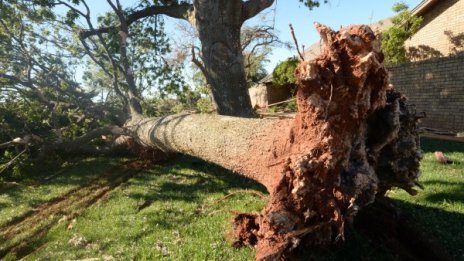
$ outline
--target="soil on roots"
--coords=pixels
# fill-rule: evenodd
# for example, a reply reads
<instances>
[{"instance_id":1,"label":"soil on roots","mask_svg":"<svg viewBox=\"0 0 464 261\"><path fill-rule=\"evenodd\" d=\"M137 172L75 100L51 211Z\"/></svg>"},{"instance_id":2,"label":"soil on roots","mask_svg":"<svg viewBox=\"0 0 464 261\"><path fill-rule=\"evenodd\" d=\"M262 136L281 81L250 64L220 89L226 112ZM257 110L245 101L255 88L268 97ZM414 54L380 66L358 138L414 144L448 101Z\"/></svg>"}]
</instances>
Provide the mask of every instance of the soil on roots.
<instances>
[{"instance_id":1,"label":"soil on roots","mask_svg":"<svg viewBox=\"0 0 464 261\"><path fill-rule=\"evenodd\" d=\"M257 250L256 260L274 260L287 259L297 247L315 247L343 241L345 237L345 229L353 220L360 209L374 202L376 196L393 187L400 187L413 194L419 172L419 161L421 157L416 129L417 119L414 114L407 113L406 100L389 86L388 73L383 63L383 55L380 49L380 38L367 26L352 26L336 31L317 23L316 28L320 34L325 46L320 57L310 61L302 61L295 70L298 85L297 96L298 112L290 128L280 134L281 139L271 143L274 147L267 150L273 154L268 157L278 164L268 166L268 178L257 180L268 188L271 198L266 208L258 216L240 214L234 222L238 244L255 245ZM408 159L409 165L397 158L395 154L401 154L402 159ZM374 125L383 131L378 132L369 125ZM388 153L401 151L405 153Z\"/></svg>"}]
</instances>

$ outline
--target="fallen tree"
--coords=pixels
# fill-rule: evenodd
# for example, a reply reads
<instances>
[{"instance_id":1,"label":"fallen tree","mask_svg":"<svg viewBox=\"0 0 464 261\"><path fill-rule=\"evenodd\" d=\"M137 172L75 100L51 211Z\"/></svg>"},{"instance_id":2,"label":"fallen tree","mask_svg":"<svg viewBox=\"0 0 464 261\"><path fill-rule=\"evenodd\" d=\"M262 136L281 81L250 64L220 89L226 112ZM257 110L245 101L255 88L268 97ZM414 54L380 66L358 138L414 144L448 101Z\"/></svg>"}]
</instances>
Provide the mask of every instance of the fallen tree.
<instances>
[{"instance_id":1,"label":"fallen tree","mask_svg":"<svg viewBox=\"0 0 464 261\"><path fill-rule=\"evenodd\" d=\"M79 137L72 139L63 138L57 125L57 139L51 141L31 135L0 144L3 149L12 146L36 147L40 154L47 155L54 151L63 154L73 154L85 152L105 153L110 150L86 146L89 141L107 134L122 135L138 142L143 149L150 148L154 151L189 154L214 163L256 180L266 186L271 195L268 205L260 214L239 214L234 221L235 227L236 245L256 245L258 260L273 260L285 257L298 246L307 246L330 243L344 238L345 224L352 221L359 209L373 202L376 196L382 195L392 187L400 187L413 194L419 172L420 151L414 110L408 106L404 97L389 86L387 72L383 64L383 56L377 36L367 26L354 26L335 32L324 26L316 25L325 46L322 56L312 61L302 62L297 69L298 91L297 95L298 113L295 119L276 120L250 119L200 114L182 114L159 118L147 118L142 116L129 65L123 64L127 86L126 95L119 91L127 106L128 120L123 126L108 126L96 128ZM121 27L120 57L127 58L125 39L127 28ZM81 106L85 114L90 106ZM115 91L119 90L115 83Z\"/></svg>"},{"instance_id":2,"label":"fallen tree","mask_svg":"<svg viewBox=\"0 0 464 261\"><path fill-rule=\"evenodd\" d=\"M368 26L352 26L336 32L327 27L316 24L325 47L320 57L312 61L301 62L296 71L298 86L297 98L298 112L295 119L268 120L264 119L248 119L214 115L194 114L182 114L159 118L134 117L126 126L131 136L144 146L159 149L166 153L175 152L189 154L214 163L253 179L265 185L271 196L268 206L258 214L239 214L234 219L236 245L255 245L257 250L256 260L276 260L284 257L296 247L325 244L344 239L345 224L352 221L359 209L373 202L376 196L380 196L393 187L400 187L413 194L419 173L419 162L421 155L416 127L417 118L414 109L408 105L406 99L389 84L388 74L383 64L383 58L378 37Z\"/></svg>"}]
</instances>

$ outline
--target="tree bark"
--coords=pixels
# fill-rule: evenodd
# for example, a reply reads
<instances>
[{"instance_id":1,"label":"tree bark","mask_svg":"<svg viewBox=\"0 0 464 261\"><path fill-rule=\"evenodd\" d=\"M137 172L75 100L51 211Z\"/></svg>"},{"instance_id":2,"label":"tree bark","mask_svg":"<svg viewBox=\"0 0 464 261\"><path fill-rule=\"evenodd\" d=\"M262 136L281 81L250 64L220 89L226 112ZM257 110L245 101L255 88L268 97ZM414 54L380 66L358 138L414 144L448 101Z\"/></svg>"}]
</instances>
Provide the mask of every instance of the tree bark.
<instances>
[{"instance_id":1,"label":"tree bark","mask_svg":"<svg viewBox=\"0 0 464 261\"><path fill-rule=\"evenodd\" d=\"M212 115L184 114L154 119L137 119L128 123L126 127L140 144L167 152L178 152L192 155L217 164L253 179L265 185L272 197L260 214L240 214L235 219L236 245L247 244L255 245L257 250L256 260L276 260L288 258L291 251L297 247L320 245L344 239L345 222L351 222L359 209L373 202L376 196L381 195L393 186L402 188L411 193L419 175L419 161L421 157L417 131L417 118L404 97L389 86L388 74L383 64L383 55L380 49L380 41L368 26L354 26L335 32L329 28L315 24L325 45L322 55L314 60L301 63L297 69L298 90L297 95L298 113L295 119L277 120L249 119ZM218 45L211 44L210 48L225 48L228 54L231 47L218 40ZM216 66L224 65L212 56L211 61Z\"/></svg>"},{"instance_id":2,"label":"tree bark","mask_svg":"<svg viewBox=\"0 0 464 261\"><path fill-rule=\"evenodd\" d=\"M210 84L212 93L216 104L218 113L222 115L226 115L244 117L250 117L254 115L251 107L251 103L248 91L244 68L244 64L240 40L240 32L243 21L242 18L242 1L238 0L198 0L193 3L195 16L194 21L191 21L198 31L202 47L202 56L207 82Z\"/></svg>"}]
</instances>

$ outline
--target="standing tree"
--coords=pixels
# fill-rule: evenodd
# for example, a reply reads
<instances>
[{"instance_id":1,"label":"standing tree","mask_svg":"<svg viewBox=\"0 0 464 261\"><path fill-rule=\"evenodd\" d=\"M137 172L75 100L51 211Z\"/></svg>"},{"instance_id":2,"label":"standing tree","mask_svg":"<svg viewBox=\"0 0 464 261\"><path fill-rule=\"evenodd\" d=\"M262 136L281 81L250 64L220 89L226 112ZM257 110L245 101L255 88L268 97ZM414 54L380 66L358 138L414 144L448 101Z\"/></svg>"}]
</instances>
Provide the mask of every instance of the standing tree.
<instances>
[{"instance_id":1,"label":"standing tree","mask_svg":"<svg viewBox=\"0 0 464 261\"><path fill-rule=\"evenodd\" d=\"M153 2L154 4L142 9L125 11L121 10L119 17L120 25L109 26L98 28L91 28L81 31L80 37L84 39L95 34L113 32L123 27L128 29L130 25L144 18L156 15L165 15L175 18L186 20L197 30L201 44L202 64L198 64L201 68L209 84L216 104L218 113L224 115L249 117L253 115L250 98L249 98L240 39L241 28L244 22L272 5L275 0L251 0L247 1L237 0L196 0L190 1L161 0ZM309 0L299 0L311 8L319 5L319 1Z\"/></svg>"}]
</instances>

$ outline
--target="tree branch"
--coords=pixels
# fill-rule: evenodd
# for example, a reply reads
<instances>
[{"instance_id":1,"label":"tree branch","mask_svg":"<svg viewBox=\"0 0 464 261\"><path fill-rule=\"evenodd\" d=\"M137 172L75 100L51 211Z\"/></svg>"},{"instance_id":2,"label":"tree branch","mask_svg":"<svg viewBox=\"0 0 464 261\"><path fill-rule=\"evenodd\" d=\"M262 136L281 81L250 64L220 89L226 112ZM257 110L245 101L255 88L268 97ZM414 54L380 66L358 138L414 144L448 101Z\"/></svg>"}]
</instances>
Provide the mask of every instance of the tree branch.
<instances>
[{"instance_id":1,"label":"tree branch","mask_svg":"<svg viewBox=\"0 0 464 261\"><path fill-rule=\"evenodd\" d=\"M24 145L28 144L24 142L23 139L19 139L15 138L17 139L0 144L0 149L4 149L10 147L20 145Z\"/></svg>"},{"instance_id":2,"label":"tree branch","mask_svg":"<svg viewBox=\"0 0 464 261\"><path fill-rule=\"evenodd\" d=\"M249 19L255 16L263 10L271 6L274 2L274 0L248 0L250 1L242 2L242 21L244 22Z\"/></svg>"},{"instance_id":3,"label":"tree branch","mask_svg":"<svg viewBox=\"0 0 464 261\"><path fill-rule=\"evenodd\" d=\"M94 129L79 137L78 137L73 140L65 141L62 143L63 147L67 147L69 148L83 145L84 144L88 143L94 139L103 135L108 134L120 135L124 134L124 129L120 127L113 125L108 125L110 126L99 127L101 128Z\"/></svg>"},{"instance_id":4,"label":"tree branch","mask_svg":"<svg viewBox=\"0 0 464 261\"><path fill-rule=\"evenodd\" d=\"M4 165L0 171L0 174L4 171L8 169L18 158L19 160L19 157L27 151L27 148L24 149L24 150L14 157L14 158Z\"/></svg>"},{"instance_id":5,"label":"tree branch","mask_svg":"<svg viewBox=\"0 0 464 261\"><path fill-rule=\"evenodd\" d=\"M127 51L127 39L129 35L129 29L126 18L119 0L116 0L118 5L114 5L111 0L107 0L107 1L117 15L120 22L119 34L120 59L123 66L123 70L126 81L128 85L129 103L129 108L132 116L141 116L142 110L140 103L141 98L138 94L136 85L132 69L128 58Z\"/></svg>"},{"instance_id":6,"label":"tree branch","mask_svg":"<svg viewBox=\"0 0 464 261\"><path fill-rule=\"evenodd\" d=\"M133 12L127 16L126 21L127 26L129 26L133 23L141 19L152 16L157 15L166 15L170 17L175 18L187 20L188 18L188 11L192 8L192 4L180 4L182 5L158 6L154 5L138 11ZM111 31L116 30L121 27L118 25L116 26L108 27L104 27L96 29L82 30L79 33L79 37L84 39L96 34L107 33Z\"/></svg>"},{"instance_id":7,"label":"tree branch","mask_svg":"<svg viewBox=\"0 0 464 261\"><path fill-rule=\"evenodd\" d=\"M301 60L301 61L305 61L304 56L300 50L299 47L296 36L295 35L294 30L292 24L289 24L290 31L296 47L297 52Z\"/></svg>"},{"instance_id":8,"label":"tree branch","mask_svg":"<svg viewBox=\"0 0 464 261\"><path fill-rule=\"evenodd\" d=\"M124 94L119 87L118 70L119 68L116 62L112 56L110 51L108 45L102 35L102 32L98 32L93 26L90 15L90 9L86 2L87 1L82 1L86 9L85 19L91 31L96 31L96 33L98 40L103 47L107 56L108 61L110 61L112 68L113 73L110 73L108 69L95 57L86 42L86 38L81 38L81 31L79 34L80 40L86 51L86 52L95 63L106 73L108 77L112 78L113 86L115 92L122 100L125 105L128 104L128 99ZM97 44L93 40L92 38L89 38L96 48L97 48Z\"/></svg>"},{"instance_id":9,"label":"tree branch","mask_svg":"<svg viewBox=\"0 0 464 261\"><path fill-rule=\"evenodd\" d=\"M201 61L196 58L195 51L195 46L192 46L191 49L192 58L192 62L199 68L205 77L206 79L208 76L208 74L206 69Z\"/></svg>"},{"instance_id":10,"label":"tree branch","mask_svg":"<svg viewBox=\"0 0 464 261\"><path fill-rule=\"evenodd\" d=\"M32 83L27 81L23 81L20 79L18 77L6 74L0 73L0 79L2 79L2 78L8 81L8 83L14 85L14 84L18 84L22 85L26 87L33 88Z\"/></svg>"}]
</instances>

